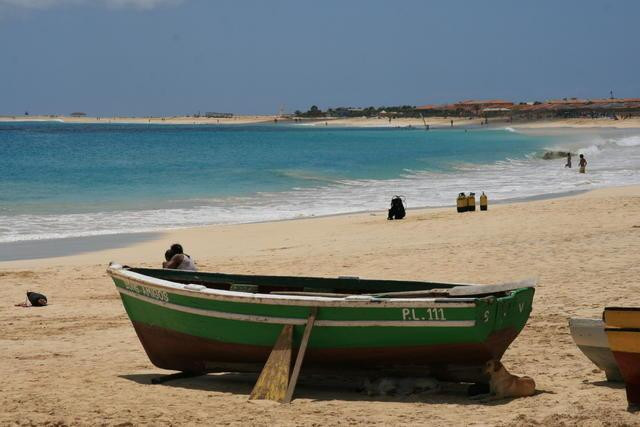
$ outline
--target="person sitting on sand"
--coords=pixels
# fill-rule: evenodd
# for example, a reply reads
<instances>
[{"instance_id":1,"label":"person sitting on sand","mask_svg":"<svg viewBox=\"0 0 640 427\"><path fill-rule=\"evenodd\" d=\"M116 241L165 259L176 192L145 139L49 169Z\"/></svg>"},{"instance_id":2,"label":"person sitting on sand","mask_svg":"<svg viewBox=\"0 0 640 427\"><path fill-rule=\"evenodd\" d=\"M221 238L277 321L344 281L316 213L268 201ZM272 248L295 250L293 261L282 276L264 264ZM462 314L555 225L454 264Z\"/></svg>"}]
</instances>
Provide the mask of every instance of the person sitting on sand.
<instances>
[{"instance_id":1,"label":"person sitting on sand","mask_svg":"<svg viewBox=\"0 0 640 427\"><path fill-rule=\"evenodd\" d=\"M173 269L193 271L198 271L193 260L189 255L184 253L181 245L176 243L171 246L170 249L165 252L165 262L161 265L166 269Z\"/></svg>"},{"instance_id":2,"label":"person sitting on sand","mask_svg":"<svg viewBox=\"0 0 640 427\"><path fill-rule=\"evenodd\" d=\"M572 163L571 152L567 153L567 163L565 164L565 168L570 168L572 167Z\"/></svg>"},{"instance_id":3,"label":"person sitting on sand","mask_svg":"<svg viewBox=\"0 0 640 427\"><path fill-rule=\"evenodd\" d=\"M583 154L580 154L579 166L580 168L579 172L581 173L585 173L586 172L586 168L587 162Z\"/></svg>"},{"instance_id":4,"label":"person sitting on sand","mask_svg":"<svg viewBox=\"0 0 640 427\"><path fill-rule=\"evenodd\" d=\"M46 297L42 294L34 292L27 291L26 295L27 295L26 301L15 305L17 306L24 307L35 306L33 307L43 306L47 306L48 302Z\"/></svg>"}]
</instances>

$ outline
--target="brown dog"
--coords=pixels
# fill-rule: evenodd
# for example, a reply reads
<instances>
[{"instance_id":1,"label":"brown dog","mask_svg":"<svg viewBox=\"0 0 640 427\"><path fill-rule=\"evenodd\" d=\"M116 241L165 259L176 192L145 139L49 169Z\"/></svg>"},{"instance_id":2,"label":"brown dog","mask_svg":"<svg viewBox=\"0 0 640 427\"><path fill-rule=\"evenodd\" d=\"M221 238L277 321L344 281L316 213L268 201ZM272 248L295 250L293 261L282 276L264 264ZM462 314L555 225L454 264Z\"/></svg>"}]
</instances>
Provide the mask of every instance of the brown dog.
<instances>
[{"instance_id":1,"label":"brown dog","mask_svg":"<svg viewBox=\"0 0 640 427\"><path fill-rule=\"evenodd\" d=\"M501 362L496 360L491 360L486 363L483 372L489 376L490 380L489 382L491 399L513 398L531 396L535 394L535 383L533 379L527 376L520 377L510 374Z\"/></svg>"}]
</instances>

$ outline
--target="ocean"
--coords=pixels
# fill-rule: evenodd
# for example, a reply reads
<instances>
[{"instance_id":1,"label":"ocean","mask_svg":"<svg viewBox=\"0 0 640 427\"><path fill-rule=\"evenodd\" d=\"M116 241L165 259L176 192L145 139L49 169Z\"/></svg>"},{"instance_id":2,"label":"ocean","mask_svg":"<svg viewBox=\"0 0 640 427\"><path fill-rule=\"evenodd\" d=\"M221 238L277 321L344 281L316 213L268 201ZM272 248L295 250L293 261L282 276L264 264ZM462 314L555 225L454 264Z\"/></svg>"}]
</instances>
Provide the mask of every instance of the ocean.
<instances>
[{"instance_id":1,"label":"ocean","mask_svg":"<svg viewBox=\"0 0 640 427\"><path fill-rule=\"evenodd\" d=\"M409 208L453 206L458 192L486 192L491 203L605 187L640 183L640 131L613 131L591 130L576 132L524 133L508 128L433 129L429 131L419 128L341 128L286 125L214 126L37 123L0 123L0 243L153 231L213 224L244 223L387 209L392 196L401 195ZM555 155L559 150L585 154L589 162L586 174L578 174L576 154L573 169L564 168L565 159Z\"/></svg>"}]
</instances>

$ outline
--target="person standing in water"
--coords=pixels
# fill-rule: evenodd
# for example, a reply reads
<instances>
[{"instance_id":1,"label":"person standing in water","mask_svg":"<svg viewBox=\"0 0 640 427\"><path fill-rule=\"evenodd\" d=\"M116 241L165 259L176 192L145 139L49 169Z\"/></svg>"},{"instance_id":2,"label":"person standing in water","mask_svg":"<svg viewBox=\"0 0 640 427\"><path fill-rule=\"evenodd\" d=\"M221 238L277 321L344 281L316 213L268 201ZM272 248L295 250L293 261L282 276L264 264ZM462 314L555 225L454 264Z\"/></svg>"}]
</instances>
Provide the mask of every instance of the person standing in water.
<instances>
[{"instance_id":1,"label":"person standing in water","mask_svg":"<svg viewBox=\"0 0 640 427\"><path fill-rule=\"evenodd\" d=\"M568 153L567 154L567 163L565 165L565 169L566 167L571 168L572 166L572 157L570 152Z\"/></svg>"},{"instance_id":2,"label":"person standing in water","mask_svg":"<svg viewBox=\"0 0 640 427\"><path fill-rule=\"evenodd\" d=\"M585 173L586 172L586 168L587 162L583 154L580 154L579 166L580 168L579 172L581 173Z\"/></svg>"}]
</instances>

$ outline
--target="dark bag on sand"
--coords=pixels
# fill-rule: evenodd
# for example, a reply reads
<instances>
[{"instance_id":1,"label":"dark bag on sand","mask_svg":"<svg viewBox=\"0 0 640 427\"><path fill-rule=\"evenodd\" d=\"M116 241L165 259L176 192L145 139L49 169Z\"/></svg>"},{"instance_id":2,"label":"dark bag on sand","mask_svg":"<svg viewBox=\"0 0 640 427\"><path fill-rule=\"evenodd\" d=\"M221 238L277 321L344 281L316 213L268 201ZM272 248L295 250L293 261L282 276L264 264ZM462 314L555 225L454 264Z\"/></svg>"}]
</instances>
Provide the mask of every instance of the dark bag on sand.
<instances>
[{"instance_id":1,"label":"dark bag on sand","mask_svg":"<svg viewBox=\"0 0 640 427\"><path fill-rule=\"evenodd\" d=\"M404 204L402 199L398 196L394 196L391 201L391 207L388 212L388 220L399 219L403 219L406 214Z\"/></svg>"},{"instance_id":2,"label":"dark bag on sand","mask_svg":"<svg viewBox=\"0 0 640 427\"><path fill-rule=\"evenodd\" d=\"M27 292L27 297L32 306L46 306L47 304L47 297L42 294L34 292ZM42 304L40 300L44 300L44 304Z\"/></svg>"}]
</instances>

